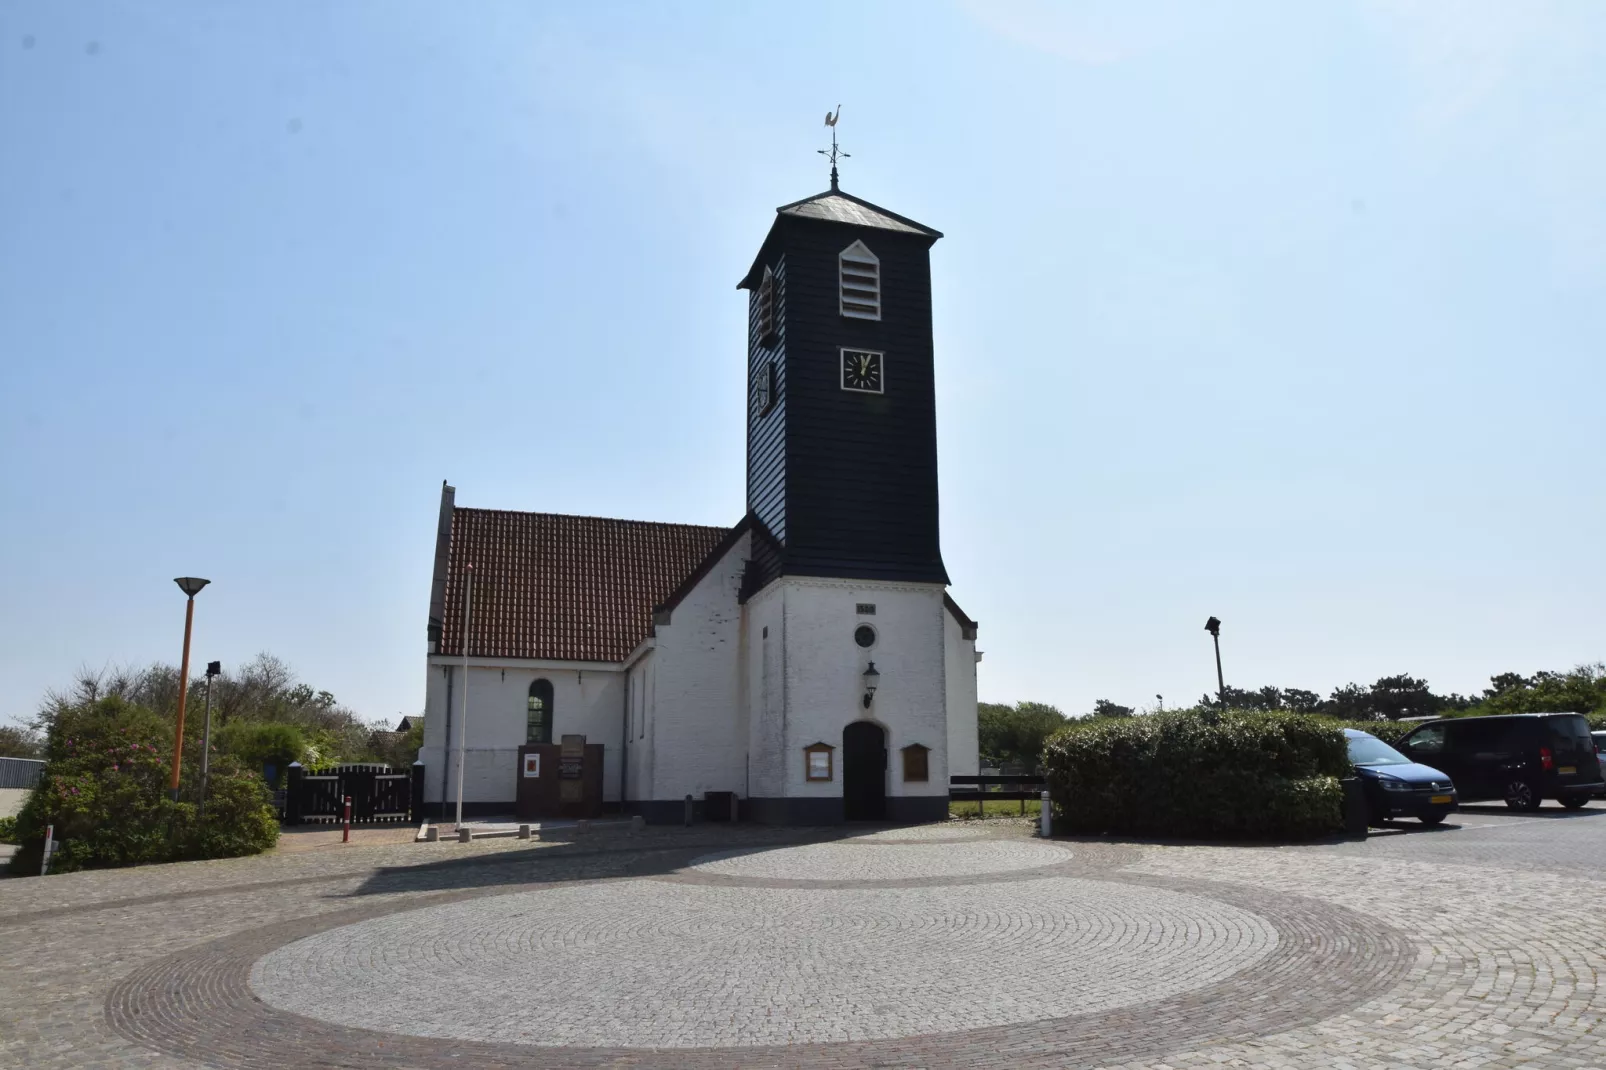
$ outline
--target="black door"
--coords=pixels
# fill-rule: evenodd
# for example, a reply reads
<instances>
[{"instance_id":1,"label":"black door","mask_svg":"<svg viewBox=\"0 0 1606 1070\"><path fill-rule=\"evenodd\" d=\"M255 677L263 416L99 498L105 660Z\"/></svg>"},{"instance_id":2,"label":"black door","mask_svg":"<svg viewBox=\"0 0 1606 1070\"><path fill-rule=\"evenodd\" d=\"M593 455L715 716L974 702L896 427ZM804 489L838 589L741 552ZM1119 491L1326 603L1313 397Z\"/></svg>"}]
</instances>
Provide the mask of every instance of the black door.
<instances>
[{"instance_id":1,"label":"black door","mask_svg":"<svg viewBox=\"0 0 1606 1070\"><path fill-rule=\"evenodd\" d=\"M848 821L884 820L886 811L885 787L887 756L885 732L878 724L860 720L847 726L843 734L843 781L844 815Z\"/></svg>"}]
</instances>

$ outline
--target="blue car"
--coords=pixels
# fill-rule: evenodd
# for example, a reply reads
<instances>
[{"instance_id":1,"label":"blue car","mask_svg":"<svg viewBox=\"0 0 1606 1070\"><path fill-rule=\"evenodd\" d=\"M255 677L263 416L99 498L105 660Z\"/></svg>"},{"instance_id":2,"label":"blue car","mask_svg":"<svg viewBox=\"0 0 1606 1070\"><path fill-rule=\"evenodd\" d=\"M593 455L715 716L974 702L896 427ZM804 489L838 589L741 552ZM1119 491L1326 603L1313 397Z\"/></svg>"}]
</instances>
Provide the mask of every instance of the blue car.
<instances>
[{"instance_id":1,"label":"blue car","mask_svg":"<svg viewBox=\"0 0 1606 1070\"><path fill-rule=\"evenodd\" d=\"M1437 825L1457 809L1457 793L1449 777L1438 769L1416 763L1375 736L1353 729L1344 729L1349 757L1365 788L1371 825L1378 825L1397 817L1414 817L1429 825Z\"/></svg>"}]
</instances>

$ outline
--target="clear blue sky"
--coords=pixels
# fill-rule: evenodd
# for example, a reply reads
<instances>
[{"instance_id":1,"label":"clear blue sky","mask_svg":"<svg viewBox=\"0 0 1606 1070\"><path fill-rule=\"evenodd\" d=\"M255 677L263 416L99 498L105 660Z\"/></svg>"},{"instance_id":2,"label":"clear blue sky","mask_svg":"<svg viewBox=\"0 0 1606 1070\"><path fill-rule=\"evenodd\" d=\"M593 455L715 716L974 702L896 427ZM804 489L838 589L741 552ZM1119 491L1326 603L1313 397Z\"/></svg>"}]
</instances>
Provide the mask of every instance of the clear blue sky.
<instances>
[{"instance_id":1,"label":"clear blue sky","mask_svg":"<svg viewBox=\"0 0 1606 1070\"><path fill-rule=\"evenodd\" d=\"M198 599L195 658L236 664L265 649L369 718L419 710L437 487L450 478L465 505L730 525L743 514L743 298L734 288L780 204L824 189L822 114L842 102L843 188L947 232L934 251L944 552L960 603L982 623L981 696L1086 709L1100 696L1134 705L1193 700L1215 683L1205 617L1221 616L1228 683L1316 688L1409 670L1443 690L1478 690L1492 672L1567 666L1606 655L1606 300L1606 6L1598 3L824 3L814 4L12 3L0 15L0 718L22 717L79 666L178 659L184 573L215 581Z\"/></svg>"}]
</instances>

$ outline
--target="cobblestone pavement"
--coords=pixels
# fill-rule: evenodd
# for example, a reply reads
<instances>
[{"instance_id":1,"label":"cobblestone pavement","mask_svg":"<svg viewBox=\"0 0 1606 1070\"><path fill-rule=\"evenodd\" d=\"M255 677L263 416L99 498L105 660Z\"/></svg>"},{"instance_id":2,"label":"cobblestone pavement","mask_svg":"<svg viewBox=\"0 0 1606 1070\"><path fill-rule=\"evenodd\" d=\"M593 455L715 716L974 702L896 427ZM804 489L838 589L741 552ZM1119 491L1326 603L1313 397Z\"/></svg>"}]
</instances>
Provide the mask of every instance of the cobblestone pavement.
<instances>
[{"instance_id":1,"label":"cobblestone pavement","mask_svg":"<svg viewBox=\"0 0 1606 1070\"><path fill-rule=\"evenodd\" d=\"M816 1067L1577 1067L1606 1067L1606 994L1595 989L1606 960L1606 805L1515 816L1479 807L1435 831L1394 830L1360 842L1277 848L1034 841L1018 822L968 822L863 833L728 826L592 834L564 842L493 840L465 844L361 844L237 860L0 881L0 1066L73 1067Z\"/></svg>"}]
</instances>

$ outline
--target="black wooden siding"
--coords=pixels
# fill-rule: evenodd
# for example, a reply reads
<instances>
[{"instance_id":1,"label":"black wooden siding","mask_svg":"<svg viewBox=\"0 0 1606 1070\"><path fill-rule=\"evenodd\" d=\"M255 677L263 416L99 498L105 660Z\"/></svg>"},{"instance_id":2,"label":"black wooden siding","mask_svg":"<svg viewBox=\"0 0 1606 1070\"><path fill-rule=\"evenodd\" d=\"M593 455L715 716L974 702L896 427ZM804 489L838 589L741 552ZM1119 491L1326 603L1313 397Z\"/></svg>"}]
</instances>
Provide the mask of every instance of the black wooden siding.
<instances>
[{"instance_id":1,"label":"black wooden siding","mask_svg":"<svg viewBox=\"0 0 1606 1070\"><path fill-rule=\"evenodd\" d=\"M928 237L805 219L781 218L760 255L776 274L780 341L768 349L758 346L756 293L750 295L749 362L749 506L783 545L785 573L947 583L940 552ZM881 260L882 320L873 321L842 317L838 302L838 254L859 239ZM843 346L883 351L885 394L875 395L841 390L840 351ZM779 398L769 415L757 417L757 383L769 359L779 360Z\"/></svg>"},{"instance_id":2,"label":"black wooden siding","mask_svg":"<svg viewBox=\"0 0 1606 1070\"><path fill-rule=\"evenodd\" d=\"M784 257L778 255L769 264L774 274L774 295L777 338L769 348L760 344L757 288L749 292L748 391L748 509L783 545L787 536L786 493L786 421L788 408L786 397L787 369L785 359L787 333L785 311L787 304L786 265ZM771 360L777 364L774 404L770 411L761 415L759 396ZM776 243L767 242L766 249L772 248Z\"/></svg>"}]
</instances>

